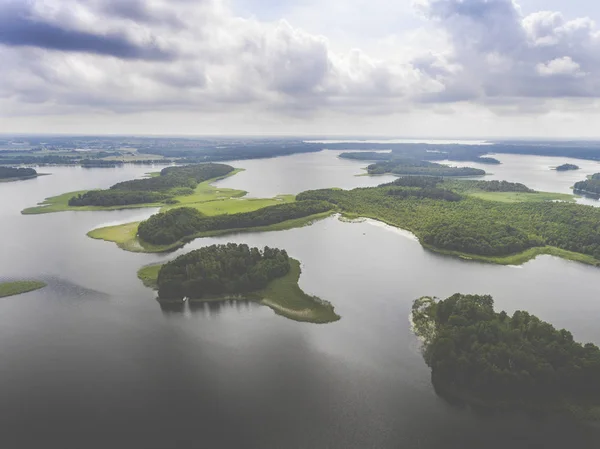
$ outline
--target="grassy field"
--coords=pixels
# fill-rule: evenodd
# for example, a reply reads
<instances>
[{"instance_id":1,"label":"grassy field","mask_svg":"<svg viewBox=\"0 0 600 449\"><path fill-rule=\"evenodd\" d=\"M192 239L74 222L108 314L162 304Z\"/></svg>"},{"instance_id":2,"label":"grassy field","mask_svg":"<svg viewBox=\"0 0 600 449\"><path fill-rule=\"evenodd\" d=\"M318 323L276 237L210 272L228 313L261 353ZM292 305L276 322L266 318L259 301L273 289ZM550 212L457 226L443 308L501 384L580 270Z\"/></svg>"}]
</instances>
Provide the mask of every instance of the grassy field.
<instances>
[{"instance_id":1,"label":"grassy field","mask_svg":"<svg viewBox=\"0 0 600 449\"><path fill-rule=\"evenodd\" d=\"M508 203L523 202L555 201L575 202L576 196L570 194L566 194L546 192L525 193L523 192L490 192L476 191L474 192L467 192L468 195L484 200Z\"/></svg>"},{"instance_id":2,"label":"grassy field","mask_svg":"<svg viewBox=\"0 0 600 449\"><path fill-rule=\"evenodd\" d=\"M238 297L227 296L206 298L202 300L189 300L195 302L204 302L227 301L234 299L252 300L271 308L275 313L295 321L323 324L338 321L341 317L335 313L334 308L331 304L317 297L308 295L302 291L298 284L299 278L301 273L300 262L290 258L291 266L290 272L285 276L271 281L267 287L251 294ZM147 287L156 288L156 284L161 265L151 265L141 268L138 272L138 277Z\"/></svg>"},{"instance_id":3,"label":"grassy field","mask_svg":"<svg viewBox=\"0 0 600 449\"><path fill-rule=\"evenodd\" d=\"M140 240L137 236L137 230L139 222L131 223L92 230L87 235L92 238L115 243L122 249L132 252L160 253L173 251L182 247L187 243L198 238L207 237L211 237L228 234L251 232L264 232L285 230L309 225L315 221L328 217L335 212L331 211L322 213L313 215L306 217L290 220L267 226L250 228L230 229L212 231L199 233L185 238L185 239L170 245L153 245ZM259 209L264 206L260 206L255 209Z\"/></svg>"},{"instance_id":4,"label":"grassy field","mask_svg":"<svg viewBox=\"0 0 600 449\"><path fill-rule=\"evenodd\" d=\"M40 289L45 287L47 285L43 282L37 281L15 281L11 282L6 282L0 283L0 298L16 295Z\"/></svg>"}]
</instances>

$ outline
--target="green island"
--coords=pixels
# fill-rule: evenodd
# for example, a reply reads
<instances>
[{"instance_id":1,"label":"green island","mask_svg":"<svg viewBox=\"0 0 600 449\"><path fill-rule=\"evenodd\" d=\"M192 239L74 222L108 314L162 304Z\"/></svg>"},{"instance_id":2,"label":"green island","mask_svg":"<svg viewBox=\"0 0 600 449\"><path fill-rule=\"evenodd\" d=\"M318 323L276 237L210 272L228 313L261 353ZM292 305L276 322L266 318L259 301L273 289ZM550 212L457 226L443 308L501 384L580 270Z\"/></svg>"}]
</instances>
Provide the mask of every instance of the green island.
<instances>
[{"instance_id":1,"label":"green island","mask_svg":"<svg viewBox=\"0 0 600 449\"><path fill-rule=\"evenodd\" d=\"M556 171L567 171L578 170L581 168L578 166L573 164L565 163L555 168Z\"/></svg>"},{"instance_id":2,"label":"green island","mask_svg":"<svg viewBox=\"0 0 600 449\"><path fill-rule=\"evenodd\" d=\"M524 311L516 311L511 317L505 312L495 312L493 298L488 295L470 295L456 294L444 300L426 297L415 300L412 310L413 329L423 342L423 356L431 371L431 380L437 394L451 403L470 406L477 409L506 412L513 411L524 411L532 413L556 413L568 415L578 419L598 421L600 417L600 348L590 343L583 345L574 341L572 334L565 330L558 330L548 323Z\"/></svg>"},{"instance_id":3,"label":"green island","mask_svg":"<svg viewBox=\"0 0 600 449\"><path fill-rule=\"evenodd\" d=\"M597 173L590 176L586 180L575 183L573 188L575 193L576 193L595 198L600 198L600 173Z\"/></svg>"},{"instance_id":4,"label":"green island","mask_svg":"<svg viewBox=\"0 0 600 449\"><path fill-rule=\"evenodd\" d=\"M340 319L331 304L316 297L308 295L301 290L298 284L301 271L299 261L288 257L286 250L266 247L262 250L244 245L229 243L225 245L214 245L190 252L162 265L150 265L139 270L138 276L146 286L158 289L158 301L162 303L180 303L186 300L193 302L209 302L239 300L250 300L268 306L278 314L296 321L316 323L330 323Z\"/></svg>"},{"instance_id":5,"label":"green island","mask_svg":"<svg viewBox=\"0 0 600 449\"><path fill-rule=\"evenodd\" d=\"M20 168L6 167L0 166L0 182L10 182L15 181L32 179L38 177L39 175L35 169L31 168Z\"/></svg>"},{"instance_id":6,"label":"green island","mask_svg":"<svg viewBox=\"0 0 600 449\"><path fill-rule=\"evenodd\" d=\"M0 298L2 298L21 294L41 289L47 286L45 283L40 281L25 280L21 281L0 282Z\"/></svg>"},{"instance_id":7,"label":"green island","mask_svg":"<svg viewBox=\"0 0 600 449\"><path fill-rule=\"evenodd\" d=\"M71 211L113 210L128 208L136 208L170 206L181 204L187 204L214 199L220 199L244 196L246 192L229 189L211 189L209 184L239 172L230 166L222 164L199 164L195 165L165 167L159 174L152 174L148 177L119 183L112 186L108 189L71 192L48 198L37 206L23 210L21 214L37 214Z\"/></svg>"},{"instance_id":8,"label":"green island","mask_svg":"<svg viewBox=\"0 0 600 449\"><path fill-rule=\"evenodd\" d=\"M390 174L404 176L408 175L431 176L454 177L464 177L483 176L487 174L484 170L467 167L453 167L427 161L411 160L399 160L383 161L367 166L368 175L375 175Z\"/></svg>"},{"instance_id":9,"label":"green island","mask_svg":"<svg viewBox=\"0 0 600 449\"><path fill-rule=\"evenodd\" d=\"M597 228L600 221L600 208L561 201L564 195L542 194L525 190L522 184L492 182L447 180L441 178L407 177L374 188L360 188L348 191L333 189L326 189L303 192L296 197L298 201L315 200L328 201L335 205L337 210L349 218L365 217L375 219L396 227L408 230L417 236L424 247L440 253L469 259L502 264L522 263L541 254L553 255L593 265L600 266L600 233Z\"/></svg>"}]
</instances>

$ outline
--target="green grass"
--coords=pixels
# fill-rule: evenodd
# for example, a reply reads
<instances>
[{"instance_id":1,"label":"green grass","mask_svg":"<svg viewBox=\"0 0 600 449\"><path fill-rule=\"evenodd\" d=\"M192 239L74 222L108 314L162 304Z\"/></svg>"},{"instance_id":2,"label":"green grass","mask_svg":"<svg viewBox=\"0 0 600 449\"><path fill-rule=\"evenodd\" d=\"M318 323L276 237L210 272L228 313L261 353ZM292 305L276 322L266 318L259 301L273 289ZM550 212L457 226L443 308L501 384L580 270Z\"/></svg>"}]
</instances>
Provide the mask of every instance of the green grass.
<instances>
[{"instance_id":1,"label":"green grass","mask_svg":"<svg viewBox=\"0 0 600 449\"><path fill-rule=\"evenodd\" d=\"M475 191L471 192L465 192L469 195L483 200L501 202L507 203L524 202L553 201L558 201L575 202L576 196L569 194L546 192L524 193L526 192L494 192Z\"/></svg>"},{"instance_id":2,"label":"green grass","mask_svg":"<svg viewBox=\"0 0 600 449\"><path fill-rule=\"evenodd\" d=\"M92 238L115 243L122 249L132 252L161 253L173 251L182 247L187 243L198 238L209 237L236 233L253 232L264 232L284 230L301 227L311 224L315 221L326 218L335 212L329 211L305 217L294 219L271 225L251 228L242 228L218 230L199 233L189 236L184 239L169 245L155 245L147 243L137 237L137 231L139 222L101 228L90 231L87 235Z\"/></svg>"},{"instance_id":3,"label":"green grass","mask_svg":"<svg viewBox=\"0 0 600 449\"><path fill-rule=\"evenodd\" d=\"M155 264L153 265L149 265L141 268L137 273L138 277L142 282L145 286L153 289L157 289L157 281L159 272L163 264Z\"/></svg>"},{"instance_id":4,"label":"green grass","mask_svg":"<svg viewBox=\"0 0 600 449\"><path fill-rule=\"evenodd\" d=\"M200 300L189 300L193 302L207 302L228 301L234 299L248 300L255 301L270 308L277 314L295 321L323 324L338 321L341 317L335 313L334 308L331 304L317 297L308 295L302 291L298 284L299 278L301 273L300 262L294 259L290 259L291 267L290 272L286 275L270 282L266 288L252 293L248 295L212 297ZM138 272L138 277L147 287L156 288L158 274L162 265L151 265L141 268Z\"/></svg>"},{"instance_id":5,"label":"green grass","mask_svg":"<svg viewBox=\"0 0 600 449\"><path fill-rule=\"evenodd\" d=\"M0 298L8 297L37 290L45 287L46 285L44 282L27 280L28 281L18 281L6 282L0 283Z\"/></svg>"}]
</instances>

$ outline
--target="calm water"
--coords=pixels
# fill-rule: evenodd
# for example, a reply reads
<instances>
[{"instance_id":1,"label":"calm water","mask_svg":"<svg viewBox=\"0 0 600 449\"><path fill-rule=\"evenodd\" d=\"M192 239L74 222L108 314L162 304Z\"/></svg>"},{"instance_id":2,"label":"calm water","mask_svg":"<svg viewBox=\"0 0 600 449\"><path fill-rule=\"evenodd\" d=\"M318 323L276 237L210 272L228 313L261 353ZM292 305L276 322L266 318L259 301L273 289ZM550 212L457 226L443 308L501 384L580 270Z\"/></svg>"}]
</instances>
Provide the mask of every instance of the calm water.
<instances>
[{"instance_id":1,"label":"calm water","mask_svg":"<svg viewBox=\"0 0 600 449\"><path fill-rule=\"evenodd\" d=\"M54 175L20 183L0 184L0 278L37 277L50 283L46 289L0 301L0 383L2 387L0 447L121 448L399 448L600 448L599 431L558 422L532 421L520 416L508 418L479 417L447 405L435 395L407 318L412 300L426 294L444 297L455 292L492 293L499 307L511 311L521 307L573 332L578 339L600 343L598 286L599 270L547 256L517 268L465 262L428 253L408 234L373 222L343 223L333 217L302 229L197 240L169 258L199 246L230 241L282 247L303 262L302 289L332 302L343 319L326 326L296 323L275 315L270 309L252 304L230 304L162 311L153 294L136 280L136 271L142 265L162 260L166 256L126 253L111 244L86 238L85 233L98 225L141 219L154 211L74 212L22 217L18 211L58 192L111 185L149 171L141 166L112 169L50 168ZM280 179L278 168L289 170L291 158L307 158L322 166L316 155L247 162L245 189L256 197L310 188L310 163ZM349 187L367 182L334 158L326 151L319 154L334 167L330 174L333 185ZM314 187L323 187L320 175Z\"/></svg>"},{"instance_id":2,"label":"calm water","mask_svg":"<svg viewBox=\"0 0 600 449\"><path fill-rule=\"evenodd\" d=\"M587 176L600 172L600 162L558 157L543 157L524 155L492 154L491 156L501 161L501 165L478 164L470 162L458 162L442 161L449 165L474 167L484 169L488 174L483 180L504 180L514 182L520 182L535 190L562 193L573 193L571 188L576 182L585 180ZM575 164L580 167L580 170L561 172L552 169L565 163ZM581 198L576 201L582 204L600 206L600 201L588 198Z\"/></svg>"}]
</instances>

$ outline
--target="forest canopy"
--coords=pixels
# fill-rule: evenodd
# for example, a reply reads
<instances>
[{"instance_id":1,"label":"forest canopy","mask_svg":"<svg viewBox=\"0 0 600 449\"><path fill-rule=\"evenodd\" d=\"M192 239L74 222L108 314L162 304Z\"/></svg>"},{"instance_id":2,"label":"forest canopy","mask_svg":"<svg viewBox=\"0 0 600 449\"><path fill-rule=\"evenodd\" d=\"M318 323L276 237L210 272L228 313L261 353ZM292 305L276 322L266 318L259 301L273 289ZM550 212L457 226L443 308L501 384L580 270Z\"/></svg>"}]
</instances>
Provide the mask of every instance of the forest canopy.
<instances>
[{"instance_id":1,"label":"forest canopy","mask_svg":"<svg viewBox=\"0 0 600 449\"><path fill-rule=\"evenodd\" d=\"M159 176L122 182L114 185L110 189L93 191L77 195L69 200L69 206L102 206L106 207L160 202L167 201L175 196L183 194L192 194L199 183L226 175L232 172L235 168L222 164L200 164L194 165L167 167L162 169Z\"/></svg>"},{"instance_id":2,"label":"forest canopy","mask_svg":"<svg viewBox=\"0 0 600 449\"><path fill-rule=\"evenodd\" d=\"M431 371L432 382L437 393L448 400L487 408L504 410L557 411L574 406L600 406L600 349L591 343L583 345L574 341L572 334L565 330L557 330L553 326L526 312L516 311L511 317L505 312L495 313L493 297L486 295L470 295L456 294L444 300L425 297L414 302L412 318L417 335L423 339L423 356Z\"/></svg>"},{"instance_id":3,"label":"forest canopy","mask_svg":"<svg viewBox=\"0 0 600 449\"><path fill-rule=\"evenodd\" d=\"M330 201L343 213L374 218L413 232L423 244L434 249L484 257L501 257L520 253L531 248L547 246L590 256L600 263L600 208L570 203L545 201L504 203L480 199L465 195L459 202L428 195L428 190L448 186L447 190L460 190L455 187L463 181L448 180L435 184L430 180L401 178L393 189L387 184L372 188L359 188L348 191L332 189L326 189L303 192L297 196L297 201ZM413 185L423 185L421 193L413 191ZM408 192L390 194L391 190L403 190ZM505 185L505 188L522 188L514 185ZM487 185L480 184L479 188L485 190ZM402 183L412 184L403 188Z\"/></svg>"},{"instance_id":4,"label":"forest canopy","mask_svg":"<svg viewBox=\"0 0 600 449\"><path fill-rule=\"evenodd\" d=\"M22 168L4 167L0 166L0 179L23 178L28 178L37 176L37 171L32 168Z\"/></svg>"},{"instance_id":5,"label":"forest canopy","mask_svg":"<svg viewBox=\"0 0 600 449\"><path fill-rule=\"evenodd\" d=\"M157 283L160 298L170 300L187 298L201 299L207 296L248 293L265 288L270 281L276 278L284 276L290 271L290 261L286 251L274 248L265 247L262 251L244 244L229 243L225 245L214 245L193 251L163 265L159 272Z\"/></svg>"},{"instance_id":6,"label":"forest canopy","mask_svg":"<svg viewBox=\"0 0 600 449\"><path fill-rule=\"evenodd\" d=\"M426 161L406 160L391 160L393 161L380 162L367 166L368 174L374 175L381 174L410 175L422 175L448 177L459 176L482 176L486 174L485 170L467 167L451 167L444 165Z\"/></svg>"}]
</instances>

